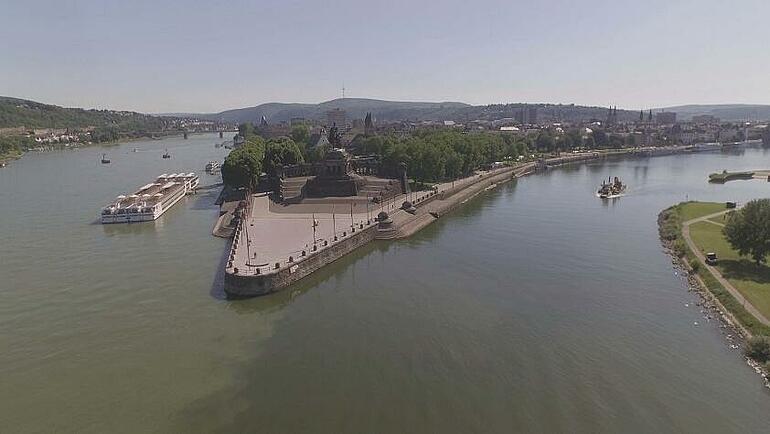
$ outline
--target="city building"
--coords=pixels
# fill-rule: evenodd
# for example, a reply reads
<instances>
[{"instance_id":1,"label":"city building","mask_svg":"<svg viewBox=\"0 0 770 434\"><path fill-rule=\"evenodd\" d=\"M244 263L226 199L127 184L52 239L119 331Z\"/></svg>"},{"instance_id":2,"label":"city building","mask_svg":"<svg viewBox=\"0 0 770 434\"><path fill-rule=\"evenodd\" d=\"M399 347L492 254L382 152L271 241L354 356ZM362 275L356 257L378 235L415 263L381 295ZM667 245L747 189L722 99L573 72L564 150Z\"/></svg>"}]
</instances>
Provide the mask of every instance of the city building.
<instances>
[{"instance_id":1,"label":"city building","mask_svg":"<svg viewBox=\"0 0 770 434\"><path fill-rule=\"evenodd\" d=\"M327 127L336 126L341 129L345 128L347 124L347 118L346 111L340 108L336 108L326 112L327 122Z\"/></svg>"},{"instance_id":2,"label":"city building","mask_svg":"<svg viewBox=\"0 0 770 434\"><path fill-rule=\"evenodd\" d=\"M692 117L692 122L696 124L718 124L721 120L712 115L696 115Z\"/></svg>"},{"instance_id":3,"label":"city building","mask_svg":"<svg viewBox=\"0 0 770 434\"><path fill-rule=\"evenodd\" d=\"M676 124L676 112L660 112L655 114L656 123L661 124Z\"/></svg>"},{"instance_id":4,"label":"city building","mask_svg":"<svg viewBox=\"0 0 770 434\"><path fill-rule=\"evenodd\" d=\"M522 124L538 124L538 106L533 106L525 105L519 112L517 115L517 120Z\"/></svg>"}]
</instances>

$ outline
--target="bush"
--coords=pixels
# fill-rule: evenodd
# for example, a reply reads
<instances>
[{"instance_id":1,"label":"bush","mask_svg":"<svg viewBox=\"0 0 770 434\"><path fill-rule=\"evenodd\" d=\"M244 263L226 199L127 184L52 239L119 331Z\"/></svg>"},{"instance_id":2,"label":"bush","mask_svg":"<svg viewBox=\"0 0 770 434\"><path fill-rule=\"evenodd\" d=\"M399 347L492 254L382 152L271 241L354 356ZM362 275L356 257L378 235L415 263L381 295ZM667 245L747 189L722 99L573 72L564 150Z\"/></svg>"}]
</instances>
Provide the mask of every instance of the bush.
<instances>
[{"instance_id":1,"label":"bush","mask_svg":"<svg viewBox=\"0 0 770 434\"><path fill-rule=\"evenodd\" d=\"M753 336L748 340L744 351L746 356L758 362L763 363L770 361L770 339L766 336Z\"/></svg>"},{"instance_id":2,"label":"bush","mask_svg":"<svg viewBox=\"0 0 770 434\"><path fill-rule=\"evenodd\" d=\"M697 272L700 268L700 261L697 259L693 259L689 261L689 264L693 271Z\"/></svg>"}]
</instances>

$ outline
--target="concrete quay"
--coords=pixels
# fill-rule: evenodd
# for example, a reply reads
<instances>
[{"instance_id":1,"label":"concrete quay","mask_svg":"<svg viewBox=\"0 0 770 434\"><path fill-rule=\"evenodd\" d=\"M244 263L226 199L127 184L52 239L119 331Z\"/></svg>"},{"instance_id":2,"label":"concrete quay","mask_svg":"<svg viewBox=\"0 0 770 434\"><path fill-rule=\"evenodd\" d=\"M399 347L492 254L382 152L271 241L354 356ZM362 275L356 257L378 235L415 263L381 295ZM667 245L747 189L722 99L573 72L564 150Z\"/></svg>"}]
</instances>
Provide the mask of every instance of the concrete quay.
<instances>
[{"instance_id":1,"label":"concrete quay","mask_svg":"<svg viewBox=\"0 0 770 434\"><path fill-rule=\"evenodd\" d=\"M410 236L473 197L500 184L546 167L602 158L608 154L594 152L569 155L486 171L478 171L474 175L452 182L437 184L432 190L400 195L381 204L362 203L359 198L332 198L287 205L276 204L265 195L249 197L248 216L236 227L225 270L225 291L231 297L249 297L267 294L286 287L371 241L404 238ZM387 229L376 221L377 214L387 212L390 220ZM411 212L401 209L401 203L410 201L416 209Z\"/></svg>"}]
</instances>

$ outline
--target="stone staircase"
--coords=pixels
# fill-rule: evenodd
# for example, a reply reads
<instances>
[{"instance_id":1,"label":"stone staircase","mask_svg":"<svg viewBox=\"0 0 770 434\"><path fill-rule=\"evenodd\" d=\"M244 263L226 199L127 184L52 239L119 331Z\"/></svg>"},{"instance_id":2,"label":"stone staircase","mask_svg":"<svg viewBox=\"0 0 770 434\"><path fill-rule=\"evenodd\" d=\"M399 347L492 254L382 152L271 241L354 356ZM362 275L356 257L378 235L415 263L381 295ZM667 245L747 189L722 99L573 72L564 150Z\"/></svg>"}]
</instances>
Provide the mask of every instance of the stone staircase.
<instances>
[{"instance_id":1,"label":"stone staircase","mask_svg":"<svg viewBox=\"0 0 770 434\"><path fill-rule=\"evenodd\" d=\"M366 198L367 196L371 198L380 197L385 200L404 193L400 182L395 179L387 179L368 177L364 177L364 183L358 192L358 197ZM306 198L305 189L307 181L313 177L292 177L280 179L280 196L284 203L298 203Z\"/></svg>"},{"instance_id":2,"label":"stone staircase","mask_svg":"<svg viewBox=\"0 0 770 434\"><path fill-rule=\"evenodd\" d=\"M295 178L289 178L281 179L280 184L280 192L282 200L286 203L298 203L304 197L303 192L304 187L309 177L297 177Z\"/></svg>"},{"instance_id":3,"label":"stone staircase","mask_svg":"<svg viewBox=\"0 0 770 434\"><path fill-rule=\"evenodd\" d=\"M365 183L358 193L359 196L380 197L381 193L383 199L387 199L395 195L403 194L402 188L398 180L392 179L371 178L365 177Z\"/></svg>"}]
</instances>

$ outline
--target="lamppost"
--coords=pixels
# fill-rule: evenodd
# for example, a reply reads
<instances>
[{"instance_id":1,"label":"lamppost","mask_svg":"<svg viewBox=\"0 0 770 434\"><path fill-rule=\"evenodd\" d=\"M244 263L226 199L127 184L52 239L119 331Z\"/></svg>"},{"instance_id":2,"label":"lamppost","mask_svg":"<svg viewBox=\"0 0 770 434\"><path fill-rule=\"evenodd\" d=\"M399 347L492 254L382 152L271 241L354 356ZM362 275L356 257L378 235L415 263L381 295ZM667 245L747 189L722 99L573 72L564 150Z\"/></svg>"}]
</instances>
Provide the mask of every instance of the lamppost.
<instances>
[{"instance_id":1,"label":"lamppost","mask_svg":"<svg viewBox=\"0 0 770 434\"><path fill-rule=\"evenodd\" d=\"M316 229L318 225L318 223L316 219L315 220L314 212L312 215L312 219L313 239L313 245L315 250L315 248L317 243L316 238Z\"/></svg>"},{"instance_id":2,"label":"lamppost","mask_svg":"<svg viewBox=\"0 0 770 434\"><path fill-rule=\"evenodd\" d=\"M250 242L248 234L248 225L242 225L245 229L244 229L246 237L246 244L247 256L245 265L247 265L249 271L251 271L251 261L250 246ZM243 221L241 221L241 225L242 224Z\"/></svg>"},{"instance_id":3,"label":"lamppost","mask_svg":"<svg viewBox=\"0 0 770 434\"><path fill-rule=\"evenodd\" d=\"M336 236L336 220L334 210L334 204L332 204L332 208L333 226L333 237L336 242L337 237Z\"/></svg>"}]
</instances>

